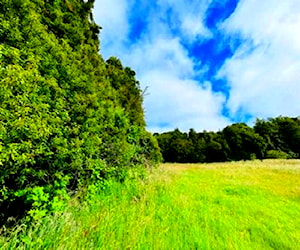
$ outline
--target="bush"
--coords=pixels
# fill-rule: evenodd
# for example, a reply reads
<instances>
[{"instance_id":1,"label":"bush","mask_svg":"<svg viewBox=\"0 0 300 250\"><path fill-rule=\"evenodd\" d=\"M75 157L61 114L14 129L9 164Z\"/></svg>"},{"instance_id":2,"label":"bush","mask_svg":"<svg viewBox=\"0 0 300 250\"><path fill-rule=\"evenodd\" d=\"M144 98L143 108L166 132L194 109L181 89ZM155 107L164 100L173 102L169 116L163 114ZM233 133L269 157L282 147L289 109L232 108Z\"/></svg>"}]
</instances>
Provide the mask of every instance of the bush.
<instances>
[{"instance_id":1,"label":"bush","mask_svg":"<svg viewBox=\"0 0 300 250\"><path fill-rule=\"evenodd\" d=\"M289 158L289 154L285 152L278 150L269 150L268 152L267 150L266 158L269 159L287 159Z\"/></svg>"}]
</instances>

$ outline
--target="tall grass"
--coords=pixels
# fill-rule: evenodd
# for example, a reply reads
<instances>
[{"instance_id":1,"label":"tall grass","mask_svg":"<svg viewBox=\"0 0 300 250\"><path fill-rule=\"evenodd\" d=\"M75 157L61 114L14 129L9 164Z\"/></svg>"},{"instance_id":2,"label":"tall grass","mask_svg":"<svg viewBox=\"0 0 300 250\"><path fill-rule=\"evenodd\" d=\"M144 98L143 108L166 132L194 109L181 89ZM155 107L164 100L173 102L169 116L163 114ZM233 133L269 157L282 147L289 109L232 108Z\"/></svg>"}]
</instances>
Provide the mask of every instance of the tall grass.
<instances>
[{"instance_id":1,"label":"tall grass","mask_svg":"<svg viewBox=\"0 0 300 250\"><path fill-rule=\"evenodd\" d=\"M0 246L4 249L156 249L300 249L300 161L293 160L289 161L266 161L208 164L165 164L151 174L146 180L140 181L128 180L121 184L114 182L104 191L100 192L92 202L79 203L74 199L63 214L47 217L37 225L28 226L22 225L18 226L12 234L0 236Z\"/></svg>"}]
</instances>

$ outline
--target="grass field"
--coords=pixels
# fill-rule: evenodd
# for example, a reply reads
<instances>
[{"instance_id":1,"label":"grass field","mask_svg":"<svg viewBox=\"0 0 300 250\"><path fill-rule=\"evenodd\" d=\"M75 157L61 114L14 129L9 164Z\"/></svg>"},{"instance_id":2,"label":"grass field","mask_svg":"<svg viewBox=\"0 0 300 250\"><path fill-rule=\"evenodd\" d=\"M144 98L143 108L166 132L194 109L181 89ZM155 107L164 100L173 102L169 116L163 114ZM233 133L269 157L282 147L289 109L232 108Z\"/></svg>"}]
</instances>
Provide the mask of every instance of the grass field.
<instances>
[{"instance_id":1,"label":"grass field","mask_svg":"<svg viewBox=\"0 0 300 250\"><path fill-rule=\"evenodd\" d=\"M29 228L21 225L15 231L9 238L0 235L0 246L4 249L153 249L300 249L300 161L294 160L269 160L267 161L241 162L210 164L164 164L156 170L145 181L128 181L122 184L112 183L105 191L98 194L96 202L78 205L76 201L72 201L65 214L47 217L38 225Z\"/></svg>"}]
</instances>

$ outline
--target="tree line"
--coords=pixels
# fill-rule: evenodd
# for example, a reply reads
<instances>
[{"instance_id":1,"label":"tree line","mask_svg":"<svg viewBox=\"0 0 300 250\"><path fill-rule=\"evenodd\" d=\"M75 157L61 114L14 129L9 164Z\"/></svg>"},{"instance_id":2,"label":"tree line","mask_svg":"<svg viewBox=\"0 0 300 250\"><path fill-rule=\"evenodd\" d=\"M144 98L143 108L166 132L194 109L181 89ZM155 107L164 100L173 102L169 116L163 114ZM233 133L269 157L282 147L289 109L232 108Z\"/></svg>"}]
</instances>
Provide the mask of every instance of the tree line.
<instances>
[{"instance_id":1,"label":"tree line","mask_svg":"<svg viewBox=\"0 0 300 250\"><path fill-rule=\"evenodd\" d=\"M207 132L205 131L197 133L193 128L188 133L182 132L178 129L170 132L156 133L155 135L157 139L165 162L193 163L210 162L217 162L247 160L273 158L300 158L300 118L280 117L265 120L257 119L255 124L252 128L244 123L238 123L228 126L221 131L215 132Z\"/></svg>"},{"instance_id":2,"label":"tree line","mask_svg":"<svg viewBox=\"0 0 300 250\"><path fill-rule=\"evenodd\" d=\"M62 209L71 195L82 189L95 190L101 189L107 179L112 178L122 181L128 171L154 166L161 158L158 145L154 137L146 130L142 105L143 97L139 83L135 78L135 72L128 67L124 67L119 59L113 57L105 61L99 53L100 43L98 36L101 29L93 20L92 11L94 1L71 0L2 0L0 4L0 211L0 224L5 223L9 217L20 218L25 215L37 220L49 211L58 211Z\"/></svg>"}]
</instances>

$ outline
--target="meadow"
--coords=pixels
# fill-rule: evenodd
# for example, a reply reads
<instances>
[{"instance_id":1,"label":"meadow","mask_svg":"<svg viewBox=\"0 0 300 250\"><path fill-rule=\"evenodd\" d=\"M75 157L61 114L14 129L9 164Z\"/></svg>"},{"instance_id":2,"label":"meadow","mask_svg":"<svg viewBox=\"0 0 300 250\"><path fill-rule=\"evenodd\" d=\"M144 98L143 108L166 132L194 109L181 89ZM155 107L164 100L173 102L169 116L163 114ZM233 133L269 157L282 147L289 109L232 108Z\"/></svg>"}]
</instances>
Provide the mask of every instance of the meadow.
<instances>
[{"instance_id":1,"label":"meadow","mask_svg":"<svg viewBox=\"0 0 300 250\"><path fill-rule=\"evenodd\" d=\"M78 202L76 198L71 201L65 212L46 217L40 222L30 226L20 225L9 235L3 229L0 238L0 246L4 249L300 249L300 160L265 160L263 161L251 161L205 164L163 164L157 169L153 169L147 178L140 180L127 180L123 183L111 182L91 200Z\"/></svg>"}]
</instances>

